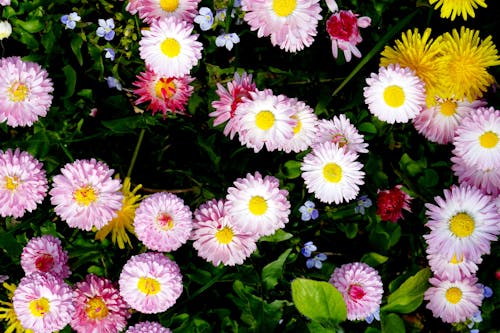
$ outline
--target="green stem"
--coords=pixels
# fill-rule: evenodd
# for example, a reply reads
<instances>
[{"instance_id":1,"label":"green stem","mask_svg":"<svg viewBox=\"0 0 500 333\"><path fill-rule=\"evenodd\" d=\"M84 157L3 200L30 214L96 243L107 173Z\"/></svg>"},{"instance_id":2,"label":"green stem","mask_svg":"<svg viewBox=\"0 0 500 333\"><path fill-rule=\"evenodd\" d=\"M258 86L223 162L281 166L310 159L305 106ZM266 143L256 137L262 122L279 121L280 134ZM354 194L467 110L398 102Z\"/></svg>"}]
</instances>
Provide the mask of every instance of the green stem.
<instances>
[{"instance_id":1,"label":"green stem","mask_svg":"<svg viewBox=\"0 0 500 333\"><path fill-rule=\"evenodd\" d=\"M135 163L137 159L140 148L144 137L145 131L144 127L140 132L139 137L136 146L134 150L133 154L127 173L126 177L130 177L132 173Z\"/></svg>"},{"instance_id":2,"label":"green stem","mask_svg":"<svg viewBox=\"0 0 500 333\"><path fill-rule=\"evenodd\" d=\"M385 36L379 41L359 63L353 70L342 82L332 94L334 96L357 74L380 50L385 46L387 42L391 39L407 25L413 17L417 14L418 10L416 10L397 23Z\"/></svg>"}]
</instances>

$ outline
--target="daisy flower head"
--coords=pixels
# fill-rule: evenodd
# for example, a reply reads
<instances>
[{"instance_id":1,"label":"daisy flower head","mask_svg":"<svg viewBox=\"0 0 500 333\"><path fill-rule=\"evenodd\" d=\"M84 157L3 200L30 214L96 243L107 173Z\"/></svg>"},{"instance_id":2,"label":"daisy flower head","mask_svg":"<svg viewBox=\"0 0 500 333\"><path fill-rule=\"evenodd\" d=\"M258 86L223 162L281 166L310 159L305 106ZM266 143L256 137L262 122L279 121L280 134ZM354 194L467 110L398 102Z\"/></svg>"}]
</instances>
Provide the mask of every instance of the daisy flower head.
<instances>
[{"instance_id":1,"label":"daisy flower head","mask_svg":"<svg viewBox=\"0 0 500 333\"><path fill-rule=\"evenodd\" d=\"M343 51L346 63L352 59L352 55L359 58L361 57L361 53L356 45L363 41L358 28L365 28L371 25L371 20L368 16L359 17L350 10L342 10L333 13L326 22L326 30L330 37L332 45L332 54L335 59L338 58L338 51L339 49Z\"/></svg>"},{"instance_id":2,"label":"daisy flower head","mask_svg":"<svg viewBox=\"0 0 500 333\"><path fill-rule=\"evenodd\" d=\"M163 18L153 21L149 29L142 30L142 38L139 42L139 46L140 57L146 62L146 67L163 77L180 77L189 74L193 66L195 66L201 58L202 44L197 40L198 35L192 34L193 26L185 21L181 21L172 17L167 18Z\"/></svg>"},{"instance_id":3,"label":"daisy flower head","mask_svg":"<svg viewBox=\"0 0 500 333\"><path fill-rule=\"evenodd\" d=\"M413 31L410 29L401 34L401 39L395 41L395 46L386 46L381 53L380 67L386 67L391 64L409 68L414 71L416 75L425 83L425 88L427 96L427 101L429 105L434 104L434 97L439 94L439 80L440 76L436 59L440 56L440 44L442 40L441 35L435 39L430 38L432 30L428 28L421 34L416 27Z\"/></svg>"},{"instance_id":4,"label":"daisy flower head","mask_svg":"<svg viewBox=\"0 0 500 333\"><path fill-rule=\"evenodd\" d=\"M484 195L476 188L464 185L458 186L454 185L449 189L444 190L444 197L435 197L436 204L426 203L426 214L428 218L427 227L431 229L431 233L423 236L427 242L432 253L440 253L448 259L465 257L473 261L478 260L482 255L490 253L490 241L497 241L497 236L500 232L500 216L497 212L495 205L490 196Z\"/></svg>"},{"instance_id":5,"label":"daisy flower head","mask_svg":"<svg viewBox=\"0 0 500 333\"><path fill-rule=\"evenodd\" d=\"M401 189L403 185L397 185L391 189L387 190L378 191L377 198L377 214L381 217L382 221L390 221L396 223L400 218L403 219L403 210L411 212L409 204L412 199L408 194Z\"/></svg>"},{"instance_id":6,"label":"daisy flower head","mask_svg":"<svg viewBox=\"0 0 500 333\"><path fill-rule=\"evenodd\" d=\"M137 7L137 10L141 19L145 22L149 24L153 23L156 19L173 17L180 21L184 21L192 23L198 11L197 8L200 0L142 0L141 5Z\"/></svg>"},{"instance_id":7,"label":"daisy flower head","mask_svg":"<svg viewBox=\"0 0 500 333\"><path fill-rule=\"evenodd\" d=\"M424 300L428 301L426 308L430 310L435 318L439 318L446 323L456 323L464 321L471 317L478 311L483 299L483 290L479 286L475 277L466 278L459 280L453 281L442 279L438 277L433 277L429 279L431 286L424 294Z\"/></svg>"},{"instance_id":8,"label":"daisy flower head","mask_svg":"<svg viewBox=\"0 0 500 333\"><path fill-rule=\"evenodd\" d=\"M331 142L346 150L357 154L362 153L367 153L368 144L364 142L364 137L360 134L356 127L353 126L348 118L343 113L338 116L335 116L330 120L323 119L318 122L316 138L314 144L319 144L325 142Z\"/></svg>"},{"instance_id":9,"label":"daisy flower head","mask_svg":"<svg viewBox=\"0 0 500 333\"><path fill-rule=\"evenodd\" d=\"M278 150L282 150L288 153L293 152L297 153L308 149L313 143L316 137L317 127L317 117L314 113L313 109L303 102L298 100L295 97L288 100L296 112L290 117L298 122L296 124L293 128L293 135L290 139L278 142Z\"/></svg>"},{"instance_id":10,"label":"daisy flower head","mask_svg":"<svg viewBox=\"0 0 500 333\"><path fill-rule=\"evenodd\" d=\"M256 31L259 38L270 36L272 45L277 46L288 52L295 52L300 51L312 44L317 33L317 26L320 19L322 18L320 14L321 8L318 0L306 0L302 1L290 0L241 0L241 8L245 13L244 20L249 24L251 31Z\"/></svg>"},{"instance_id":11,"label":"daisy flower head","mask_svg":"<svg viewBox=\"0 0 500 333\"><path fill-rule=\"evenodd\" d=\"M467 164L463 157L459 156L454 156L451 158L452 164L452 169L460 184L464 184L473 186L479 189L483 193L487 195L496 196L500 195L500 168L496 167L490 168L481 168L476 165L472 166Z\"/></svg>"},{"instance_id":12,"label":"daisy flower head","mask_svg":"<svg viewBox=\"0 0 500 333\"><path fill-rule=\"evenodd\" d=\"M124 332L127 333L171 333L172 331L168 328L166 328L159 323L160 322L143 321L138 323L133 326L131 326Z\"/></svg>"},{"instance_id":13,"label":"daisy flower head","mask_svg":"<svg viewBox=\"0 0 500 333\"><path fill-rule=\"evenodd\" d=\"M198 251L198 255L210 262L215 266L221 264L231 266L242 264L246 258L250 256L255 251L257 236L253 233L241 231L239 226L235 225L230 216L226 213L224 200L217 200L213 199L199 206L194 213L194 228L190 239L194 240L193 247Z\"/></svg>"},{"instance_id":14,"label":"daisy flower head","mask_svg":"<svg viewBox=\"0 0 500 333\"><path fill-rule=\"evenodd\" d=\"M429 249L430 254L427 255L427 259L429 260L429 265L433 273L437 276L443 279L448 280L455 281L474 276L478 269L478 264L481 264L483 258L479 258L476 260L470 260L464 256L460 256L458 259L455 255L450 260L438 252L433 252L435 250Z\"/></svg>"},{"instance_id":15,"label":"daisy flower head","mask_svg":"<svg viewBox=\"0 0 500 333\"><path fill-rule=\"evenodd\" d=\"M62 279L68 278L71 273L67 263L68 259L67 251L63 250L60 239L50 235L43 235L43 236L31 238L23 249L21 256L20 263L26 275L29 275L35 272L49 273Z\"/></svg>"},{"instance_id":16,"label":"daisy flower head","mask_svg":"<svg viewBox=\"0 0 500 333\"><path fill-rule=\"evenodd\" d=\"M370 112L381 120L391 124L396 123L405 123L416 117L421 111L425 105L425 90L423 81L409 68L403 68L398 65L389 64L387 67L380 67L378 74L373 73L366 80L368 86L364 88L364 92L365 102L368 106Z\"/></svg>"},{"instance_id":17,"label":"daisy flower head","mask_svg":"<svg viewBox=\"0 0 500 333\"><path fill-rule=\"evenodd\" d=\"M91 159L89 160L77 160L72 163L68 163L61 169L61 173L53 177L53 181L52 188L49 193L51 197L51 203L55 206L54 211L61 219L67 222L70 227L88 231L95 227L98 230L104 226L117 216L117 212L122 208L123 195L120 190L121 188L120 180L111 177L114 171L103 162Z\"/></svg>"},{"instance_id":18,"label":"daisy flower head","mask_svg":"<svg viewBox=\"0 0 500 333\"><path fill-rule=\"evenodd\" d=\"M165 192L158 192L144 199L137 208L134 220L134 228L138 239L149 249L162 252L168 252L176 250L189 239L193 227L192 218L192 213L189 206L185 205L183 200L174 194Z\"/></svg>"},{"instance_id":19,"label":"daisy flower head","mask_svg":"<svg viewBox=\"0 0 500 333\"><path fill-rule=\"evenodd\" d=\"M488 88L494 81L494 77L487 71L487 67L500 65L500 57L490 35L485 39L479 38L479 30L472 30L461 26L460 33L455 29L444 34L442 42L440 46L441 50L441 54L437 59L440 76L440 84L443 89L440 97L444 98L467 99L470 101L481 98Z\"/></svg>"},{"instance_id":20,"label":"daisy flower head","mask_svg":"<svg viewBox=\"0 0 500 333\"><path fill-rule=\"evenodd\" d=\"M10 126L14 127L23 126L30 126L37 121L39 117L45 117L52 103L53 84L46 70L36 63L23 61L20 57L8 57L0 59L0 122L5 122Z\"/></svg>"},{"instance_id":21,"label":"daisy flower head","mask_svg":"<svg viewBox=\"0 0 500 333\"><path fill-rule=\"evenodd\" d=\"M168 112L175 113L185 114L185 108L193 91L193 87L189 84L195 79L188 75L177 77L166 77L158 75L153 70L147 70L137 75L137 80L133 83L136 88L133 93L139 97L135 102L136 105L143 103L149 103L147 107L154 114L159 111L165 116Z\"/></svg>"},{"instance_id":22,"label":"daisy flower head","mask_svg":"<svg viewBox=\"0 0 500 333\"><path fill-rule=\"evenodd\" d=\"M294 135L294 129L297 124L297 119L292 118L296 111L290 102L289 98L283 95L274 96L271 90L267 89L263 91L250 92L250 98L244 98L235 111L235 121L239 124L238 133L241 144L254 149L255 154L265 146L268 151L276 150L280 146L281 142L291 139Z\"/></svg>"},{"instance_id":23,"label":"daisy flower head","mask_svg":"<svg viewBox=\"0 0 500 333\"><path fill-rule=\"evenodd\" d=\"M438 10L441 6L440 17L443 18L449 19L452 21L457 17L463 16L462 17L466 22L468 14L472 18L476 17L474 11L479 6L486 8L487 6L485 0L429 0L429 4L434 5L434 9Z\"/></svg>"},{"instance_id":24,"label":"daisy flower head","mask_svg":"<svg viewBox=\"0 0 500 333\"><path fill-rule=\"evenodd\" d=\"M245 178L238 178L228 190L225 208L227 215L231 216L233 225L238 226L239 231L252 233L257 237L271 235L277 230L284 227L289 220L290 208L290 204L287 198L288 191L279 188L279 181L276 177L267 175L263 178L258 171L253 175L248 173Z\"/></svg>"},{"instance_id":25,"label":"daisy flower head","mask_svg":"<svg viewBox=\"0 0 500 333\"><path fill-rule=\"evenodd\" d=\"M11 216L16 218L23 217L26 212L32 212L45 197L48 190L48 185L45 172L42 164L27 152L21 151L17 147L15 151L8 149L4 152L0 149L0 216L4 217Z\"/></svg>"},{"instance_id":26,"label":"daisy flower head","mask_svg":"<svg viewBox=\"0 0 500 333\"><path fill-rule=\"evenodd\" d=\"M229 136L232 140L237 131L238 127L235 117L235 112L238 105L242 102L243 98L251 98L250 92L256 92L256 84L252 79L252 75L244 72L241 75L235 71L233 80L227 83L227 90L222 84L218 83L216 93L219 97L219 100L212 101L211 105L216 110L212 112L208 116L215 118L213 125L217 126L227 121L227 123L223 131L224 135Z\"/></svg>"},{"instance_id":27,"label":"daisy flower head","mask_svg":"<svg viewBox=\"0 0 500 333\"><path fill-rule=\"evenodd\" d=\"M345 264L335 269L329 281L342 295L347 307L347 319L352 320L363 320L380 308L383 292L383 286L380 275L375 269L364 263L358 262Z\"/></svg>"},{"instance_id":28,"label":"daisy flower head","mask_svg":"<svg viewBox=\"0 0 500 333\"><path fill-rule=\"evenodd\" d=\"M19 321L25 329L30 329L35 333L41 333L58 331L65 327L70 321L74 312L73 297L72 289L61 279L47 273L42 273L36 272L22 278L18 286L14 292L13 301L13 307Z\"/></svg>"},{"instance_id":29,"label":"daisy flower head","mask_svg":"<svg viewBox=\"0 0 500 333\"><path fill-rule=\"evenodd\" d=\"M485 105L487 103L482 100L476 100L472 102L465 101L459 101L452 99L446 99L436 98L436 102L435 105L425 107L413 120L413 125L417 131L430 141L441 144L447 144L453 141L455 132L463 117L474 111L478 108Z\"/></svg>"},{"instance_id":30,"label":"daisy flower head","mask_svg":"<svg viewBox=\"0 0 500 333\"><path fill-rule=\"evenodd\" d=\"M357 161L358 154L348 151L331 142L325 142L315 146L311 152L305 156L301 166L302 173L302 177L309 192L314 194L316 198L325 203L330 204L334 202L338 204L349 201L356 198L359 192L359 186L365 183L363 180L365 173L361 170L363 165Z\"/></svg>"},{"instance_id":31,"label":"daisy flower head","mask_svg":"<svg viewBox=\"0 0 500 333\"><path fill-rule=\"evenodd\" d=\"M496 110L492 107L488 108L482 107L463 118L456 130L453 142L454 147L453 154L456 156L461 157L466 164L471 167L477 167L483 170L487 169L498 168L500 165L500 110Z\"/></svg>"},{"instance_id":32,"label":"daisy flower head","mask_svg":"<svg viewBox=\"0 0 500 333\"><path fill-rule=\"evenodd\" d=\"M182 277L179 266L173 261L161 253L157 252L146 252L131 257L124 266L120 275L119 284L120 294L130 307L140 312L149 314L164 312L173 305L181 294L183 289L182 281Z\"/></svg>"}]
</instances>

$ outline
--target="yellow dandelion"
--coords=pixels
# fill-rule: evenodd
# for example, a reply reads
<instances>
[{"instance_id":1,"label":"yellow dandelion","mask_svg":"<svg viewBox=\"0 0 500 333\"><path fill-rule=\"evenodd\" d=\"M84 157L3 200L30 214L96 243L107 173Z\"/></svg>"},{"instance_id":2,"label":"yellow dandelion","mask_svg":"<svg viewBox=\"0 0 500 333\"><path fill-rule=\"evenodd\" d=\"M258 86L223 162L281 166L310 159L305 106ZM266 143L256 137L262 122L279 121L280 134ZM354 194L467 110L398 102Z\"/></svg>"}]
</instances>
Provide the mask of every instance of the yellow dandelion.
<instances>
[{"instance_id":1,"label":"yellow dandelion","mask_svg":"<svg viewBox=\"0 0 500 333\"><path fill-rule=\"evenodd\" d=\"M21 333L33 333L33 331L29 329L24 329L17 317L13 307L12 300L13 295L16 288L16 284L11 284L4 282L3 285L4 288L7 289L8 293L9 302L1 301L0 299L0 321L5 321L7 327L4 333L14 333L12 332Z\"/></svg>"},{"instance_id":2,"label":"yellow dandelion","mask_svg":"<svg viewBox=\"0 0 500 333\"><path fill-rule=\"evenodd\" d=\"M122 193L124 194L123 205L117 216L113 219L96 233L95 238L102 241L111 231L113 245L117 243L120 249L124 249L126 244L132 248L132 245L127 232L134 234L133 223L136 209L142 196L135 193L143 186L138 184L131 192L130 190L131 184L130 177L125 177L122 189Z\"/></svg>"},{"instance_id":3,"label":"yellow dandelion","mask_svg":"<svg viewBox=\"0 0 500 333\"><path fill-rule=\"evenodd\" d=\"M428 104L433 104L435 101L435 96L439 95L439 79L440 75L438 70L437 59L440 53L441 36L435 39L430 38L431 33L431 29L427 28L421 36L417 28L413 30L409 30L401 35L401 40L396 40L394 47L386 46L381 55L380 66L386 67L390 64L398 64L402 67L407 67L415 71L415 73L425 84L427 100Z\"/></svg>"},{"instance_id":4,"label":"yellow dandelion","mask_svg":"<svg viewBox=\"0 0 500 333\"><path fill-rule=\"evenodd\" d=\"M471 102L483 96L483 93L487 91L488 87L494 83L494 77L486 71L488 67L500 65L500 59L496 47L492 41L491 35L482 41L479 36L479 31L461 27L459 35L457 30L453 29L452 33L444 33L441 45L441 55L438 59L438 65L441 73L440 84L443 89L441 98L454 98L458 100L465 98Z\"/></svg>"},{"instance_id":5,"label":"yellow dandelion","mask_svg":"<svg viewBox=\"0 0 500 333\"><path fill-rule=\"evenodd\" d=\"M467 20L467 15L473 18L475 17L474 10L480 6L486 8L487 6L484 0L428 0L431 5L435 4L434 8L438 10L441 6L440 17L443 18L449 18L453 21L456 16L462 16L464 20Z\"/></svg>"}]
</instances>

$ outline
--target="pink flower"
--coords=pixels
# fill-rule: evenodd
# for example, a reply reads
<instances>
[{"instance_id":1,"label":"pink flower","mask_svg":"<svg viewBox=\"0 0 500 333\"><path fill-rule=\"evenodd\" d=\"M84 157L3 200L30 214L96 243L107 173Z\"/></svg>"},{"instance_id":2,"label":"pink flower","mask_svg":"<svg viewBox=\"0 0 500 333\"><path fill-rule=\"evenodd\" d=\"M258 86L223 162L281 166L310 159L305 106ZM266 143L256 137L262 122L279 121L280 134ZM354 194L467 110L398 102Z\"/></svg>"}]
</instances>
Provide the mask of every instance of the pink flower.
<instances>
[{"instance_id":1,"label":"pink flower","mask_svg":"<svg viewBox=\"0 0 500 333\"><path fill-rule=\"evenodd\" d=\"M63 251L60 240L52 235L44 235L40 237L31 238L23 250L21 256L21 265L26 275L36 272L49 273L57 277L64 279L70 276L71 273L67 263L68 258L67 251Z\"/></svg>"},{"instance_id":2,"label":"pink flower","mask_svg":"<svg viewBox=\"0 0 500 333\"><path fill-rule=\"evenodd\" d=\"M61 170L61 174L57 175L53 177L53 186L49 193L51 196L51 203L56 206L54 209L55 213L71 227L89 231L94 227L100 229L115 217L122 206L123 195L121 191L121 187L120 180L110 178L115 170L109 168L105 163L92 159L90 160L76 160L75 162L66 164Z\"/></svg>"},{"instance_id":3,"label":"pink flower","mask_svg":"<svg viewBox=\"0 0 500 333\"><path fill-rule=\"evenodd\" d=\"M200 0L185 0L169 1L147 0L141 0L139 5L134 5L139 14L139 16L145 22L150 24L156 20L161 18L174 17L180 21L184 21L192 23L197 13L197 7Z\"/></svg>"},{"instance_id":4,"label":"pink flower","mask_svg":"<svg viewBox=\"0 0 500 333\"><path fill-rule=\"evenodd\" d=\"M350 320L362 320L379 309L382 300L383 290L383 285L380 276L376 270L364 263L358 262L345 264L340 267L335 268L329 282L335 286L342 295L347 307L347 318Z\"/></svg>"},{"instance_id":5,"label":"pink flower","mask_svg":"<svg viewBox=\"0 0 500 333\"><path fill-rule=\"evenodd\" d=\"M71 327L78 333L87 333L92 332L96 333L119 332L123 330L126 326L126 321L130 316L127 303L123 300L118 291L108 279L91 274L89 274L84 281L76 283L73 300L75 307L75 313L70 323Z\"/></svg>"},{"instance_id":6,"label":"pink flower","mask_svg":"<svg viewBox=\"0 0 500 333\"><path fill-rule=\"evenodd\" d=\"M33 211L37 206L45 198L48 187L46 176L41 163L28 153L17 149L13 151L9 149L4 152L0 149L0 216L5 217L10 216L17 217L23 217L25 213Z\"/></svg>"},{"instance_id":7,"label":"pink flower","mask_svg":"<svg viewBox=\"0 0 500 333\"><path fill-rule=\"evenodd\" d=\"M350 10L341 10L331 15L326 24L326 29L332 41L332 53L335 59L338 57L338 49L340 48L344 53L346 62L351 61L351 55L361 58L361 54L356 45L362 41L362 39L358 27L365 28L371 25L371 20L368 16L359 17Z\"/></svg>"},{"instance_id":8,"label":"pink flower","mask_svg":"<svg viewBox=\"0 0 500 333\"><path fill-rule=\"evenodd\" d=\"M403 218L403 209L412 212L409 203L412 198L408 194L401 190L402 185L398 185L393 188L388 190L379 191L377 198L377 214L381 217L382 221L390 221L394 223L400 218Z\"/></svg>"},{"instance_id":9,"label":"pink flower","mask_svg":"<svg viewBox=\"0 0 500 333\"><path fill-rule=\"evenodd\" d=\"M168 328L166 328L159 323L157 322L145 321L137 323L133 326L129 327L125 333L171 333L172 331Z\"/></svg>"},{"instance_id":10,"label":"pink flower","mask_svg":"<svg viewBox=\"0 0 500 333\"><path fill-rule=\"evenodd\" d=\"M0 5L5 6L9 6L11 4L11 0L0 0Z\"/></svg>"}]
</instances>

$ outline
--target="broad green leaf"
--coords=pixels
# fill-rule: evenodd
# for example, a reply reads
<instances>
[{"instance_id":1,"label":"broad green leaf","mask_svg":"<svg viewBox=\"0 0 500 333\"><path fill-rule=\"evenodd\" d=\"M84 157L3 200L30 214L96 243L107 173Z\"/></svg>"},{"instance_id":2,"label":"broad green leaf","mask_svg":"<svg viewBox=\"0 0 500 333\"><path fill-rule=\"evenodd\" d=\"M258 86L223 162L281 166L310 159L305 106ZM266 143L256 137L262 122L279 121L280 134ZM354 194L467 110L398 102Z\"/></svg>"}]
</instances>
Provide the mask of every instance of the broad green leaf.
<instances>
[{"instance_id":1,"label":"broad green leaf","mask_svg":"<svg viewBox=\"0 0 500 333\"><path fill-rule=\"evenodd\" d=\"M13 24L20 27L31 34L40 32L45 26L41 21L37 19L33 19L28 21L23 21L18 19L14 19L16 20L13 20Z\"/></svg>"},{"instance_id":2,"label":"broad green leaf","mask_svg":"<svg viewBox=\"0 0 500 333\"><path fill-rule=\"evenodd\" d=\"M381 323L382 333L391 333L395 332L400 333L405 333L406 331L405 327L404 322L397 314L393 313L388 313L390 314L382 314L381 317Z\"/></svg>"},{"instance_id":3,"label":"broad green leaf","mask_svg":"<svg viewBox=\"0 0 500 333\"><path fill-rule=\"evenodd\" d=\"M83 57L81 51L81 50L83 43L83 39L78 35L74 35L74 36L71 40L71 48L78 61L79 65L82 66L83 64Z\"/></svg>"},{"instance_id":4,"label":"broad green leaf","mask_svg":"<svg viewBox=\"0 0 500 333\"><path fill-rule=\"evenodd\" d=\"M275 243L287 240L293 237L293 235L284 231L285 230L279 229L273 234L268 236L262 236L259 240L259 242L262 241L268 242Z\"/></svg>"},{"instance_id":5,"label":"broad green leaf","mask_svg":"<svg viewBox=\"0 0 500 333\"><path fill-rule=\"evenodd\" d=\"M27 147L28 152L32 154L33 156L37 156L38 158L42 158L46 156L49 150L49 146L50 144L49 139L45 130L42 130L37 132L29 139L28 144L28 149Z\"/></svg>"},{"instance_id":6,"label":"broad green leaf","mask_svg":"<svg viewBox=\"0 0 500 333\"><path fill-rule=\"evenodd\" d=\"M292 249L290 248L285 251L280 255L278 259L266 265L262 270L262 281L265 288L269 290L273 288L278 284L278 280L281 278L283 271L283 267L287 258L290 253Z\"/></svg>"},{"instance_id":7,"label":"broad green leaf","mask_svg":"<svg viewBox=\"0 0 500 333\"><path fill-rule=\"evenodd\" d=\"M339 323L346 320L347 316L347 308L340 292L330 283L322 281L317 281L301 278L297 278L292 283L292 296L294 304L300 313L314 321L316 321L328 328L332 328Z\"/></svg>"},{"instance_id":8,"label":"broad green leaf","mask_svg":"<svg viewBox=\"0 0 500 333\"><path fill-rule=\"evenodd\" d=\"M380 310L387 312L410 313L419 307L423 300L423 296L428 287L428 281L431 275L430 268L424 268L403 282L400 287L390 294L387 300L387 304Z\"/></svg>"},{"instance_id":9,"label":"broad green leaf","mask_svg":"<svg viewBox=\"0 0 500 333\"><path fill-rule=\"evenodd\" d=\"M372 123L366 122L364 122L357 126L357 127L360 132L363 132L372 134L376 134L377 133L377 129Z\"/></svg>"},{"instance_id":10,"label":"broad green leaf","mask_svg":"<svg viewBox=\"0 0 500 333\"><path fill-rule=\"evenodd\" d=\"M293 179L297 178L301 175L301 171L300 168L302 163L298 161L294 160L290 160L284 163L284 168L283 172L285 176L289 179Z\"/></svg>"},{"instance_id":11,"label":"broad green leaf","mask_svg":"<svg viewBox=\"0 0 500 333\"><path fill-rule=\"evenodd\" d=\"M11 232L5 232L2 230L0 230L0 248L4 249L13 262L17 264L19 261L20 256L23 249Z\"/></svg>"},{"instance_id":12,"label":"broad green leaf","mask_svg":"<svg viewBox=\"0 0 500 333\"><path fill-rule=\"evenodd\" d=\"M67 98L73 95L75 90L76 82L77 78L77 74L73 67L69 64L63 67L63 69L66 79L66 91L63 97L63 98Z\"/></svg>"},{"instance_id":13,"label":"broad green leaf","mask_svg":"<svg viewBox=\"0 0 500 333\"><path fill-rule=\"evenodd\" d=\"M367 264L372 267L375 267L386 262L388 259L388 256L384 256L375 252L369 252L371 253L367 253L361 258L361 262L363 262Z\"/></svg>"}]
</instances>

